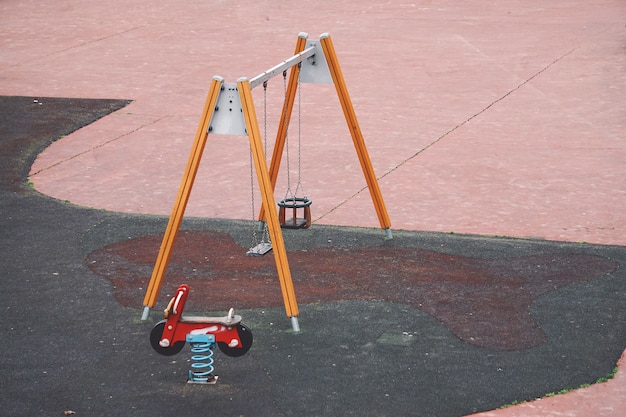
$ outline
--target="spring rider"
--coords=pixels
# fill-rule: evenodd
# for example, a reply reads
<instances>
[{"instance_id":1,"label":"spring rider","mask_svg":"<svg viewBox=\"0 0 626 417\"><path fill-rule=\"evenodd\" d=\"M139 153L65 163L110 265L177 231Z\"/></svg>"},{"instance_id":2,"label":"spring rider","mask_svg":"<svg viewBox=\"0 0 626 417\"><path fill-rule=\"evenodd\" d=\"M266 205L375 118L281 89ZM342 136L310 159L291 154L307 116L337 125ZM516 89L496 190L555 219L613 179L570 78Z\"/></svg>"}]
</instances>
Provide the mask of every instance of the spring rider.
<instances>
[{"instance_id":1,"label":"spring rider","mask_svg":"<svg viewBox=\"0 0 626 417\"><path fill-rule=\"evenodd\" d=\"M175 355L181 351L187 342L191 347L191 368L188 374L188 383L211 384L216 383L218 377L214 375L213 358L213 351L216 344L222 352L228 356L235 357L243 356L251 347L253 340L252 332L245 324L241 323L241 316L234 314L232 307L226 317L186 316L182 315L189 292L189 287L184 284L179 286L164 312L165 319L155 325L150 334L151 347L158 353L167 356Z\"/></svg>"}]
</instances>

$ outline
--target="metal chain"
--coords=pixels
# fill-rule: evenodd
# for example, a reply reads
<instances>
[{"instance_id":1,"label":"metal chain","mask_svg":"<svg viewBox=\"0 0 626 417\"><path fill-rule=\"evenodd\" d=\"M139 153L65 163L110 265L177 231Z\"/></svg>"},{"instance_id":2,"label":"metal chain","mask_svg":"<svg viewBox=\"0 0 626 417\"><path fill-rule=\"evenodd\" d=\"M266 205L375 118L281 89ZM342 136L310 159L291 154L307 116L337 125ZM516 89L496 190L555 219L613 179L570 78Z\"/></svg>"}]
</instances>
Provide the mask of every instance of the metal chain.
<instances>
[{"instance_id":1,"label":"metal chain","mask_svg":"<svg viewBox=\"0 0 626 417\"><path fill-rule=\"evenodd\" d=\"M251 216L253 224L252 231L252 248L258 244L257 228L255 224L256 215L255 202L254 193L255 195L254 178L254 170L253 163L254 165L251 146L250 149L249 155L250 171L251 201L251 209L252 211ZM265 152L266 154L267 134L267 80L263 84L264 91L263 98L263 106L264 128L264 142Z\"/></svg>"},{"instance_id":2,"label":"metal chain","mask_svg":"<svg viewBox=\"0 0 626 417\"><path fill-rule=\"evenodd\" d=\"M264 92L263 98L264 108L264 153L266 161L265 162L267 166L267 87L268 83L266 79L263 84ZM269 232L268 229L267 222L264 223L263 235L260 242L270 242ZM253 221L255 218L256 212L253 215ZM255 235L256 233L256 226L255 228Z\"/></svg>"},{"instance_id":3,"label":"metal chain","mask_svg":"<svg viewBox=\"0 0 626 417\"><path fill-rule=\"evenodd\" d=\"M288 131L289 125L287 122L287 110L285 109L284 119L286 124L285 129L285 143L286 153L285 151L286 159L287 183L287 189L285 193L285 199L294 197L291 191L290 170L289 145L289 138ZM284 94L285 100L285 104L287 100L287 73L286 69L283 73Z\"/></svg>"},{"instance_id":4,"label":"metal chain","mask_svg":"<svg viewBox=\"0 0 626 417\"><path fill-rule=\"evenodd\" d=\"M302 167L301 158L301 89L300 80L298 79L297 91L298 93L298 181L295 194L298 195L298 189L302 189L303 197L306 198L306 193L302 184L301 177L302 179L302 172L301 165Z\"/></svg>"},{"instance_id":5,"label":"metal chain","mask_svg":"<svg viewBox=\"0 0 626 417\"><path fill-rule=\"evenodd\" d=\"M252 221L253 221L252 230L252 243L251 247L258 245L258 240L256 232L256 226L254 225L254 221L256 213L255 206L255 200L254 195L255 191L254 182L254 170L253 166L254 162L253 163L252 149L250 148L249 156L250 172L251 201Z\"/></svg>"},{"instance_id":6,"label":"metal chain","mask_svg":"<svg viewBox=\"0 0 626 417\"><path fill-rule=\"evenodd\" d=\"M266 159L267 157L267 88L268 82L264 80L263 84L264 92L263 100L264 104L264 136L263 134L264 140L264 152Z\"/></svg>"}]
</instances>

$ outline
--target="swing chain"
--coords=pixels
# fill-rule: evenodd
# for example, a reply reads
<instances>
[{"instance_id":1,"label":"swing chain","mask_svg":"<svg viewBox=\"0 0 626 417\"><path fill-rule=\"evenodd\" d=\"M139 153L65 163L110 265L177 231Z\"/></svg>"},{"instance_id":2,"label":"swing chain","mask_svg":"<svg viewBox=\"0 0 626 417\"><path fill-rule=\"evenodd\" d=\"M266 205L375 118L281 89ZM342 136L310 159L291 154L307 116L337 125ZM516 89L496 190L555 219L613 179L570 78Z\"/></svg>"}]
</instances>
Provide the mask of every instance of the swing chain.
<instances>
[{"instance_id":1,"label":"swing chain","mask_svg":"<svg viewBox=\"0 0 626 417\"><path fill-rule=\"evenodd\" d=\"M267 157L267 87L268 83L267 80L263 82L264 96L263 94L264 110L264 136L263 134L264 142L264 152Z\"/></svg>"},{"instance_id":2,"label":"swing chain","mask_svg":"<svg viewBox=\"0 0 626 417\"><path fill-rule=\"evenodd\" d=\"M298 193L298 189L302 189L303 196L305 199L307 198L306 193L302 184L302 179L301 181L302 176L301 149L301 119L302 121L301 112L301 95L300 72L298 78L297 90L298 96L298 183L297 183L295 195L299 194ZM301 63L297 65L301 66Z\"/></svg>"},{"instance_id":3,"label":"swing chain","mask_svg":"<svg viewBox=\"0 0 626 417\"><path fill-rule=\"evenodd\" d=\"M285 194L285 199L295 197L291 190L290 171L289 145L289 124L287 121L287 110L285 107L285 112L283 116L286 125L285 128L285 144L286 150L285 154L286 158L285 163L286 161L287 183L287 188ZM287 101L287 70L283 70L283 75L284 97Z\"/></svg>"},{"instance_id":4,"label":"swing chain","mask_svg":"<svg viewBox=\"0 0 626 417\"><path fill-rule=\"evenodd\" d=\"M251 149L249 153L250 175L251 202L251 207L253 223L256 216L255 205L255 200L254 193L255 195L254 178L254 165L252 153ZM252 230L252 248L258 244L258 239L256 231L257 227L253 225Z\"/></svg>"},{"instance_id":5,"label":"swing chain","mask_svg":"<svg viewBox=\"0 0 626 417\"><path fill-rule=\"evenodd\" d=\"M264 145L264 154L267 159L267 90L268 82L267 80L263 82L264 95L263 93L264 123L264 131L263 135ZM271 243L267 222L262 219L260 221L263 225L263 235L261 239L261 243Z\"/></svg>"},{"instance_id":6,"label":"swing chain","mask_svg":"<svg viewBox=\"0 0 626 417\"><path fill-rule=\"evenodd\" d=\"M264 151L266 155L267 149L267 87L268 83L267 80L263 82L263 106L264 128L264 132L263 136L264 140ZM255 192L254 181L254 169L253 162L252 149L250 149L250 155L249 153L250 163L250 173L252 217L253 223L256 217L255 199L254 196ZM257 233L257 227L253 224L252 231L252 247L256 246L259 243ZM268 234L267 227L265 227L264 234L260 242L265 242L265 236Z\"/></svg>"},{"instance_id":7,"label":"swing chain","mask_svg":"<svg viewBox=\"0 0 626 417\"><path fill-rule=\"evenodd\" d=\"M272 250L272 244L267 223L265 220L259 220L258 224L254 224L256 219L256 212L254 195L255 191L254 170L253 164L252 145L250 148L250 177L251 195L252 217L252 245L246 254L249 256L261 256ZM264 89L263 98L263 106L264 128L263 136L264 146L264 155L267 159L267 87L268 83L264 80L263 85ZM257 234L257 230L262 233L260 241ZM264 161L267 165L267 160Z\"/></svg>"}]
</instances>

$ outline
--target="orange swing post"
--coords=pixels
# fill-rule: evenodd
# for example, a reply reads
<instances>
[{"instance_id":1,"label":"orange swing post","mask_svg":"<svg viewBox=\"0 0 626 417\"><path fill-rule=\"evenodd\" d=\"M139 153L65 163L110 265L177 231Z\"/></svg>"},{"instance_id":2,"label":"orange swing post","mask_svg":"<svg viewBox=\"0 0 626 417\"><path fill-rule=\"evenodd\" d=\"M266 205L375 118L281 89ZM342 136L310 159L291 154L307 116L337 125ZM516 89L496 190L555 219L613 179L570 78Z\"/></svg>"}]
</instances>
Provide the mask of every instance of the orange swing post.
<instances>
[{"instance_id":1,"label":"orange swing post","mask_svg":"<svg viewBox=\"0 0 626 417\"><path fill-rule=\"evenodd\" d=\"M173 207L153 270L144 299L144 307L141 320L147 320L150 311L155 305L170 258L172 250L197 173L208 136L209 126L220 91L223 80L216 76L212 81L209 89L190 155L182 179L176 199Z\"/></svg>"},{"instance_id":2,"label":"orange swing post","mask_svg":"<svg viewBox=\"0 0 626 417\"><path fill-rule=\"evenodd\" d=\"M368 187L381 226L384 230L387 238L391 240L392 236L390 228L391 223L370 158L358 121L336 54L330 35L324 33L320 38L320 43L324 53L332 79L336 89L344 114Z\"/></svg>"}]
</instances>

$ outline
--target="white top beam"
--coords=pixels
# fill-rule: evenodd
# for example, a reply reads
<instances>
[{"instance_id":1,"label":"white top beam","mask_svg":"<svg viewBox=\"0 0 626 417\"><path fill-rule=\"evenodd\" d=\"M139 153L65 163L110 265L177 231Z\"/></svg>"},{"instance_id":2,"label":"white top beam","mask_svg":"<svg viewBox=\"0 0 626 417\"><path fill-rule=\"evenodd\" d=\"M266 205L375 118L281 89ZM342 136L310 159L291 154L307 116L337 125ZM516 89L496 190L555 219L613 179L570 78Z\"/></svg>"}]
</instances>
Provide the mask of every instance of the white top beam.
<instances>
[{"instance_id":1,"label":"white top beam","mask_svg":"<svg viewBox=\"0 0 626 417\"><path fill-rule=\"evenodd\" d=\"M316 46L310 46L310 47L297 54L277 65L269 69L261 74L254 77L250 80L250 88L252 89L277 75L282 73L293 66L298 64L304 60L316 54Z\"/></svg>"}]
</instances>

